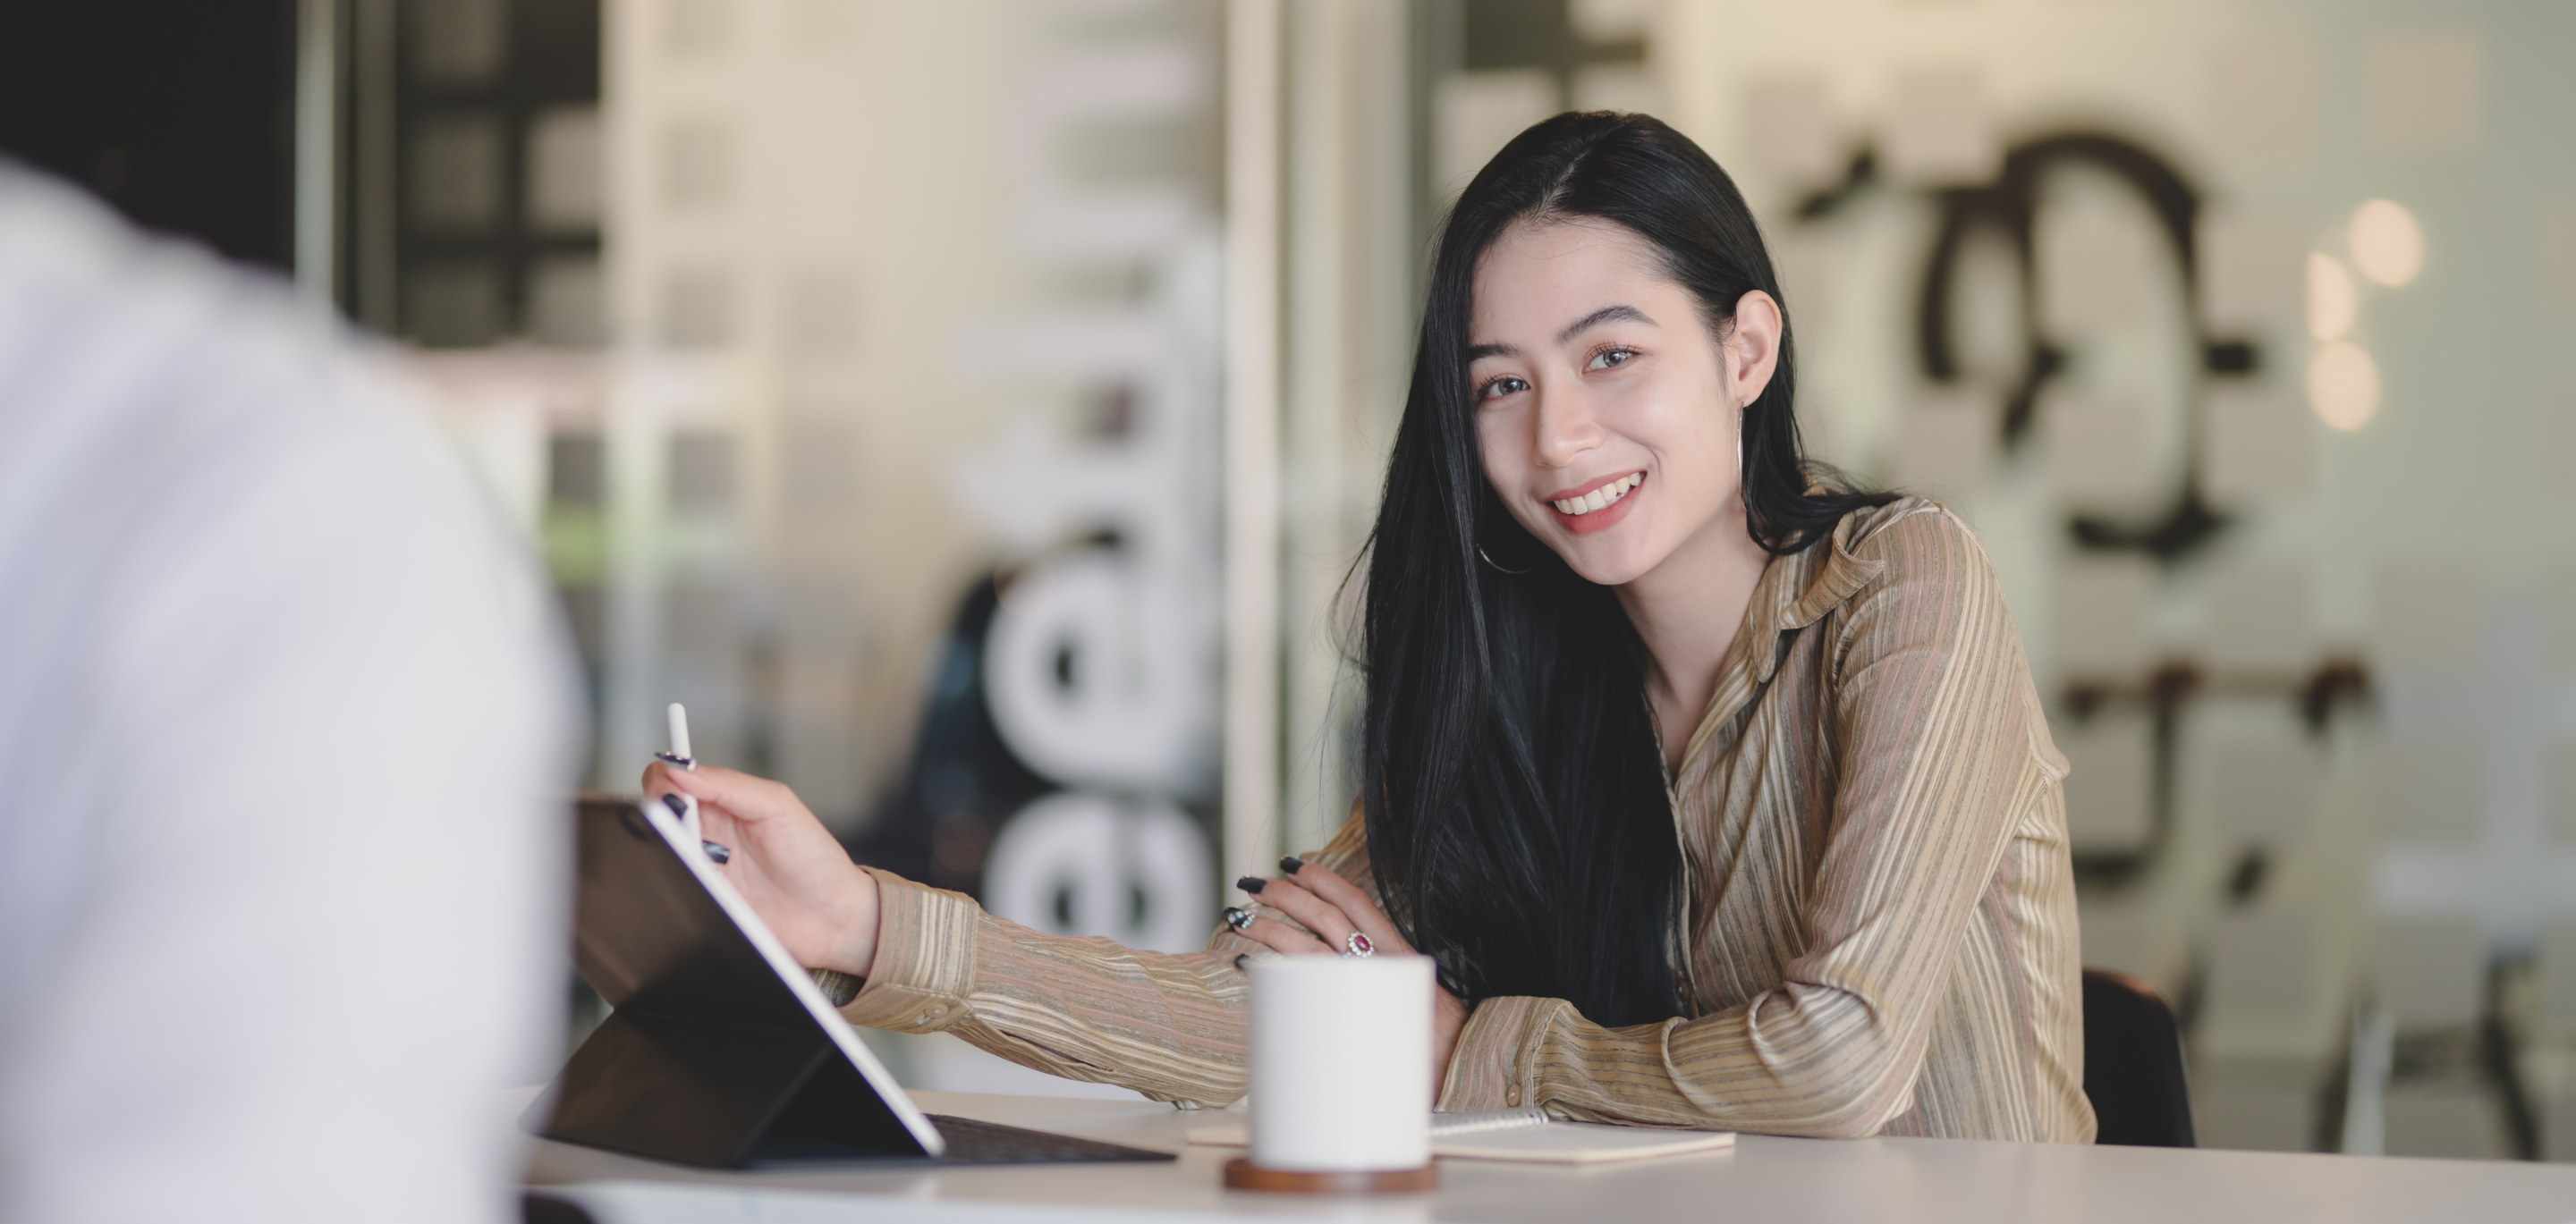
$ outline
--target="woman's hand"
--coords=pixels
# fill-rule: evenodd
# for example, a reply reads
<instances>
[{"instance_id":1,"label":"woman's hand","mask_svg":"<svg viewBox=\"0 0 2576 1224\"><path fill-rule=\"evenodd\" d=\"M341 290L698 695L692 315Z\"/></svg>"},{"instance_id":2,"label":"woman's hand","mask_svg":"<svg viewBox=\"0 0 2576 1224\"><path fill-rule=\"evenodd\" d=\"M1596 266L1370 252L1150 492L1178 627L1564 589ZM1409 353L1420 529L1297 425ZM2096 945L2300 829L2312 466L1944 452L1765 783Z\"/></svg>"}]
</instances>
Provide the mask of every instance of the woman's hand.
<instances>
[{"instance_id":1,"label":"woman's hand","mask_svg":"<svg viewBox=\"0 0 2576 1224\"><path fill-rule=\"evenodd\" d=\"M1354 932L1365 937L1373 952L1412 954L1414 950L1368 894L1322 866L1286 857L1279 863L1285 876L1273 881L1248 876L1236 885L1305 926L1305 930L1266 916L1255 916L1242 931L1245 936L1286 955L1344 954ZM1463 1001L1435 984L1432 1043L1432 1087L1436 1102L1458 1039L1469 1014Z\"/></svg>"},{"instance_id":2,"label":"woman's hand","mask_svg":"<svg viewBox=\"0 0 2576 1224\"><path fill-rule=\"evenodd\" d=\"M878 931L878 897L875 879L857 867L839 843L785 784L710 765L684 771L657 760L644 771L646 796L656 801L675 791L697 799L704 838L731 849L731 858L719 869L801 965L866 978L872 968Z\"/></svg>"}]
</instances>

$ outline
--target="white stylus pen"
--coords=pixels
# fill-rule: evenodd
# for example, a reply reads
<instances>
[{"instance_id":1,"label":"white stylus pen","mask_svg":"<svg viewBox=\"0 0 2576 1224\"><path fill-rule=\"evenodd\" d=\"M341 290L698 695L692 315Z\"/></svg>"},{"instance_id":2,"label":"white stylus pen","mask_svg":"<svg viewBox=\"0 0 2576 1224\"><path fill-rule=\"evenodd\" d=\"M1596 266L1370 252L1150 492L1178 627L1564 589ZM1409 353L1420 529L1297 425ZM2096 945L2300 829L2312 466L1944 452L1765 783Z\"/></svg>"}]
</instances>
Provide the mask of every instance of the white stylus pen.
<instances>
[{"instance_id":1,"label":"white stylus pen","mask_svg":"<svg viewBox=\"0 0 2576 1224\"><path fill-rule=\"evenodd\" d=\"M682 769L695 770L685 708L682 704L675 702L666 707L670 748L662 757L665 761ZM693 840L702 840L699 811L696 799L682 793L680 818L687 836Z\"/></svg>"},{"instance_id":2,"label":"white stylus pen","mask_svg":"<svg viewBox=\"0 0 2576 1224\"><path fill-rule=\"evenodd\" d=\"M698 803L695 797L676 791L664 796L664 801L679 818L687 835L699 841L706 855L718 865L726 864L732 855L729 848L703 839ZM671 749L655 755L676 768L695 771L684 705L673 703L666 708Z\"/></svg>"},{"instance_id":3,"label":"white stylus pen","mask_svg":"<svg viewBox=\"0 0 2576 1224\"><path fill-rule=\"evenodd\" d=\"M694 763L684 705L674 702L667 707L667 722L670 744L670 755L677 758L686 767Z\"/></svg>"}]
</instances>

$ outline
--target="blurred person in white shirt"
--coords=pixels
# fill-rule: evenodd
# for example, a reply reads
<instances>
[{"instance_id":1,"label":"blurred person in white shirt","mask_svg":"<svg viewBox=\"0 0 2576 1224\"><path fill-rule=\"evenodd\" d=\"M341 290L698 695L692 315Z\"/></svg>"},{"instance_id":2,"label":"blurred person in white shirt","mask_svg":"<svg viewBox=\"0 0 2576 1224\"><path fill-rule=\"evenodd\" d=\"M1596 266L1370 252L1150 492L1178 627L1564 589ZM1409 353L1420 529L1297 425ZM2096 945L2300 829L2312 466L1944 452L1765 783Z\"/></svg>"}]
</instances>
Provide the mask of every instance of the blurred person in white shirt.
<instances>
[{"instance_id":1,"label":"blurred person in white shirt","mask_svg":"<svg viewBox=\"0 0 2576 1224\"><path fill-rule=\"evenodd\" d=\"M309 303L177 244L141 238L74 193L0 161L0 938L0 1220L494 1221L511 1218L518 1144L501 1087L541 1077L560 1038L572 709L569 665L537 571L428 418Z\"/></svg>"}]
</instances>

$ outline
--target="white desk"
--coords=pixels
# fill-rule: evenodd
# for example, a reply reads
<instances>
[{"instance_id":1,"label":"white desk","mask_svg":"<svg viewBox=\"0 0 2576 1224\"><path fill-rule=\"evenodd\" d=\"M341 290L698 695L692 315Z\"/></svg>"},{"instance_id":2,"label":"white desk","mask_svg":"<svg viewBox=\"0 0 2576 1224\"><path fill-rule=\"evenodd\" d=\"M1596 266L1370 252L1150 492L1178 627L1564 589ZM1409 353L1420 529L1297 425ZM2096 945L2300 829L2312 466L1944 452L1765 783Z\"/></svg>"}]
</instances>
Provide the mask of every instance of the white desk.
<instances>
[{"instance_id":1,"label":"white desk","mask_svg":"<svg viewBox=\"0 0 2576 1224\"><path fill-rule=\"evenodd\" d=\"M1182 1153L1177 1164L966 1167L932 1172L818 1173L705 1173L549 1142L537 1143L528 1180L581 1202L604 1224L698 1224L722 1220L783 1224L847 1220L971 1224L1013 1221L1149 1221L1278 1220L1519 1222L1621 1220L1988 1224L2085 1222L2478 1221L2484 1224L2576 1223L2576 1166L1911 1139L1837 1141L1747 1137L1731 1152L1583 1169L1444 1160L1441 1189L1428 1195L1345 1200L1231 1192L1220 1187L1219 1166L1234 1151L1185 1145L1185 1129L1221 1117L1150 1104L923 1092L916 1095L926 1110Z\"/></svg>"}]
</instances>

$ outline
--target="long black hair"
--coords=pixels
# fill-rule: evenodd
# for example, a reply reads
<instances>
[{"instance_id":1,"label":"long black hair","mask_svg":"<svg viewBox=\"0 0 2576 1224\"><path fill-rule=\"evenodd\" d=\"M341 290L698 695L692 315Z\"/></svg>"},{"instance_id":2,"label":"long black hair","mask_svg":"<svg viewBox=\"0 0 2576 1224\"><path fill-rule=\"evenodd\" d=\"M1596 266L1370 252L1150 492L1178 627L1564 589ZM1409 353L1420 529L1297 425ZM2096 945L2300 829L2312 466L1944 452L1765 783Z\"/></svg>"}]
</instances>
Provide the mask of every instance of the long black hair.
<instances>
[{"instance_id":1,"label":"long black hair","mask_svg":"<svg viewBox=\"0 0 2576 1224\"><path fill-rule=\"evenodd\" d=\"M1713 335L1731 334L1734 304L1751 289L1782 297L1758 228L1733 182L1697 145L1646 115L1567 113L1539 123L1509 142L1466 187L1448 216L1432 266L1414 370L1366 566L1363 796L1373 868L1393 917L1470 1000L1520 994L1571 1000L1590 1021L1613 1026L1662 1020L1681 1011L1673 973L1682 885L1681 856L1645 684L1646 650L1611 589L1583 580L1511 518L1481 470L1468 377L1472 281L1480 256L1513 222L1593 218L1627 227L1660 251L1664 272L1693 294ZM1783 555L1815 543L1851 508L1890 499L1817 487L1794 421L1791 348L1786 323L1771 383L1743 414L1742 480L1750 534L1767 551Z\"/></svg>"}]
</instances>

